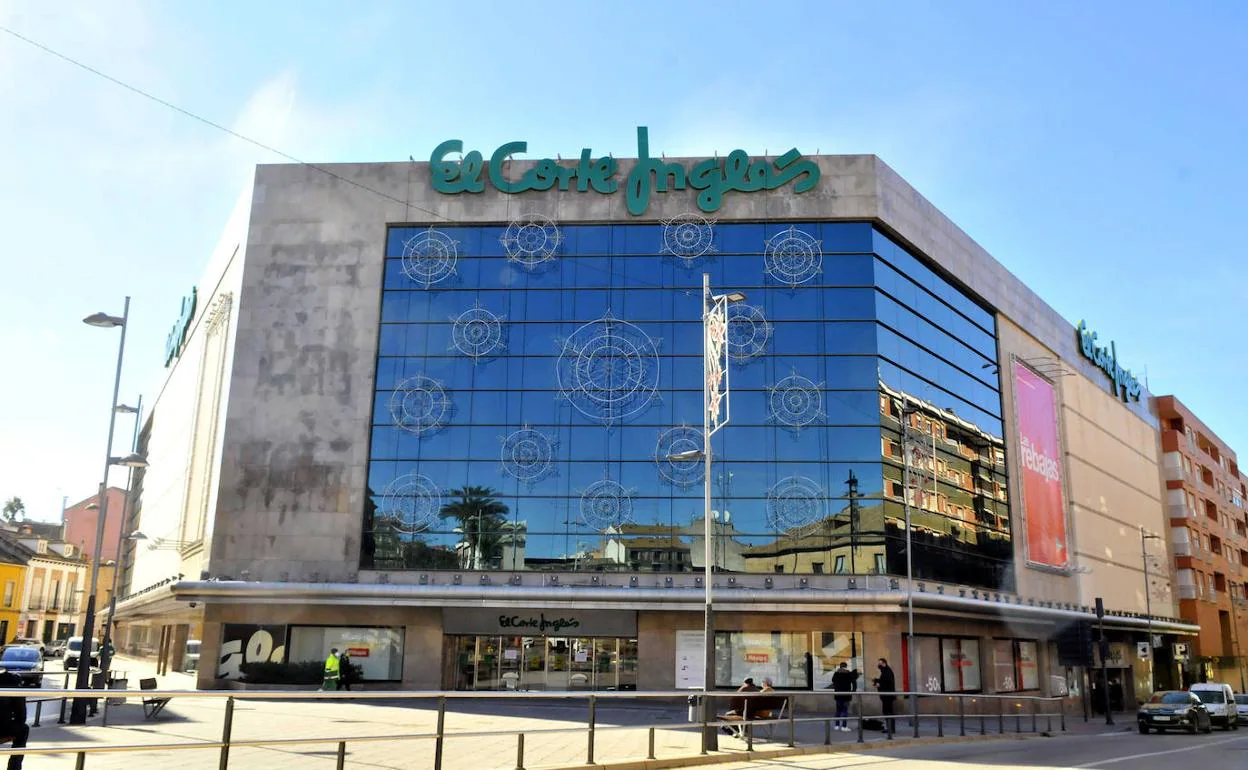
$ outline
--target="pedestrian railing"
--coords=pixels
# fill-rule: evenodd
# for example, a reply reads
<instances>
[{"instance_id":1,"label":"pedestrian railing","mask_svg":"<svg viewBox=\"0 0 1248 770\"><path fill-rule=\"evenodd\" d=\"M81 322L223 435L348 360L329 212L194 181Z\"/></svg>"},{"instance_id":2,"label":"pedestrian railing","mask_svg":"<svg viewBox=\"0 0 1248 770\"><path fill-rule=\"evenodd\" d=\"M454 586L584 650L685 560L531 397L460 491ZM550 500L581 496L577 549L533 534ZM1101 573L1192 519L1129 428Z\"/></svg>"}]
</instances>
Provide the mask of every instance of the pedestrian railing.
<instances>
[{"instance_id":1,"label":"pedestrian railing","mask_svg":"<svg viewBox=\"0 0 1248 770\"><path fill-rule=\"evenodd\" d=\"M746 693L728 691L600 692L482 692L478 691L414 692L378 691L325 692L319 691L111 690L43 690L36 702L61 701L62 722L66 700L81 697L103 700L102 728L107 725L109 702L122 697L226 700L220 740L144 744L39 746L22 749L0 748L0 755L76 755L75 770L84 770L89 755L137 752L219 751L219 769L227 770L231 748L279 748L335 746L338 769L344 768L349 745L382 742L428 742L433 752L433 770L442 770L446 739L515 737L516 770L525 770L525 737L583 733L585 742L585 764L595 764L598 733L619 730L645 730L648 734L647 760L656 760L656 730L700 730L702 755L716 751L721 728L740 729L747 753L755 751L755 728L763 724L786 730L779 743L790 749L799 746L799 725L822 724L822 745L833 745L833 723L845 719L859 744L866 742L867 724L876 719L887 741L907 731L913 738L979 735L1002 735L1066 731L1065 699L1058 697L976 694L893 693L899 705L908 704L907 714L863 714L864 702L878 702L880 692L835 693L829 690L777 691ZM397 734L232 740L237 701L266 701L431 702L436 708L435 730ZM582 701L586 703L585 725L508 731L495 729L478 731L446 730L447 705L455 701L494 701L510 703L533 701ZM669 721L610 725L598 724L599 705L652 703L661 709L686 701L700 717L680 726ZM730 699L788 698L788 706L779 720L711 717L694 702L705 696L727 708ZM842 718L829 715L836 696L850 695L856 712ZM0 690L0 697L31 695L29 690ZM929 708L938 702L956 710L951 712ZM820 745L808 739L801 745Z\"/></svg>"}]
</instances>

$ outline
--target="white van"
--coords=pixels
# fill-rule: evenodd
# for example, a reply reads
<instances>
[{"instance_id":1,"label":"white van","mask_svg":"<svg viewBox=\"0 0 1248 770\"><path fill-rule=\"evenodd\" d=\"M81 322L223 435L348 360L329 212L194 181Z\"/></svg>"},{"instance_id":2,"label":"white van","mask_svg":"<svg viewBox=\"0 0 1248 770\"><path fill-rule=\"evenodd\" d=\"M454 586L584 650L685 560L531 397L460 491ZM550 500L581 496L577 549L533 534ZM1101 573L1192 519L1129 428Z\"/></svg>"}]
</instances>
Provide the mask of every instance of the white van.
<instances>
[{"instance_id":1,"label":"white van","mask_svg":"<svg viewBox=\"0 0 1248 770\"><path fill-rule=\"evenodd\" d=\"M1205 705L1210 714L1212 724L1220 724L1224 730L1238 729L1237 709L1233 689L1226 683L1198 683L1190 686L1189 691L1198 696Z\"/></svg>"}]
</instances>

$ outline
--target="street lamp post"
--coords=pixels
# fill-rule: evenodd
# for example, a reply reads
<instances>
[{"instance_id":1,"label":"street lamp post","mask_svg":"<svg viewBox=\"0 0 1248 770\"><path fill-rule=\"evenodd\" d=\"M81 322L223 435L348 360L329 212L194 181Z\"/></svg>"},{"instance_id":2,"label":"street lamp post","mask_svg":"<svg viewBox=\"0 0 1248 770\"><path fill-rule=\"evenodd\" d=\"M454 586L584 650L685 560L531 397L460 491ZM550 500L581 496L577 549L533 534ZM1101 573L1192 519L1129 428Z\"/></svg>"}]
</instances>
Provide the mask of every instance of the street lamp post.
<instances>
[{"instance_id":1,"label":"street lamp post","mask_svg":"<svg viewBox=\"0 0 1248 770\"><path fill-rule=\"evenodd\" d=\"M709 275L704 273L702 298L704 378L703 445L701 450L691 450L672 455L668 458L675 461L703 460L704 464L704 673L702 706L704 723L709 725L714 719L714 710L709 693L714 688L715 659L713 593L712 589L714 558L712 511L712 464L711 437L727 420L727 416L720 420L718 398L713 397L712 388L718 388L719 374L723 376L723 396L726 402L728 370L726 364L717 375L712 355L716 342L712 337L714 330L712 322L718 314L726 330L726 308L728 304L742 302L747 298L740 291L717 295L711 294ZM708 726L703 733L702 747L704 752L718 749L718 733L714 727Z\"/></svg>"},{"instance_id":2,"label":"street lamp post","mask_svg":"<svg viewBox=\"0 0 1248 770\"><path fill-rule=\"evenodd\" d=\"M123 315L119 317L101 313L96 313L84 319L84 323L99 328L121 328L110 415L103 475L98 489L99 509L93 553L91 575L82 632L84 650L78 662L75 688L79 690L90 689L90 660L94 642L94 631L99 572L108 502L107 491L108 473L112 466L142 467L147 463L135 454L120 458L114 457L112 451L116 415L130 300L128 296L124 300ZM70 724L85 724L89 704L87 698L78 697L73 700Z\"/></svg>"},{"instance_id":3,"label":"street lamp post","mask_svg":"<svg viewBox=\"0 0 1248 770\"><path fill-rule=\"evenodd\" d=\"M112 659L111 647L112 643L112 630L114 625L122 555L122 545L126 540L125 531L132 506L134 466L128 466L127 471L127 483L122 512L118 525L118 550L114 564L107 622L105 623L100 656L100 666L102 677L107 684ZM135 424L132 439L131 452L137 454L139 433L142 419L142 395L135 407L119 405L115 408L114 413L127 413L135 415Z\"/></svg>"},{"instance_id":4,"label":"street lamp post","mask_svg":"<svg viewBox=\"0 0 1248 770\"><path fill-rule=\"evenodd\" d=\"M1144 576L1145 597L1146 603L1148 656L1150 673L1149 674L1150 692L1156 690L1155 646L1153 642L1151 604L1151 589L1147 548L1147 541L1151 539L1162 540L1161 535L1146 533L1144 527L1140 524L1141 548Z\"/></svg>"}]
</instances>

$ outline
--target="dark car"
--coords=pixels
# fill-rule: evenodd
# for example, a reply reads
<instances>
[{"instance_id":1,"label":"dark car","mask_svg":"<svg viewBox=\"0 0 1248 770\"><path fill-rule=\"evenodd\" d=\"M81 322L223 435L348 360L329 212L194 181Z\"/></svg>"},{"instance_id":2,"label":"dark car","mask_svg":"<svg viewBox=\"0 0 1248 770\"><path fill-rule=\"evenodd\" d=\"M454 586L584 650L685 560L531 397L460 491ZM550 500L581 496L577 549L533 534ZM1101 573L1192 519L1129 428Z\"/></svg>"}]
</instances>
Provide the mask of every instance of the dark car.
<instances>
[{"instance_id":1,"label":"dark car","mask_svg":"<svg viewBox=\"0 0 1248 770\"><path fill-rule=\"evenodd\" d=\"M41 687L44 667L43 657L37 648L23 645L9 645L0 649L0 667L18 676L21 680L23 686L34 687Z\"/></svg>"},{"instance_id":2,"label":"dark car","mask_svg":"<svg viewBox=\"0 0 1248 770\"><path fill-rule=\"evenodd\" d=\"M1212 719L1206 706L1196 694L1185 691L1160 691L1153 694L1147 703L1140 706L1137 715L1139 733L1147 734L1153 728L1159 733L1169 729L1186 731L1194 735L1199 730L1208 733L1212 731Z\"/></svg>"}]
</instances>

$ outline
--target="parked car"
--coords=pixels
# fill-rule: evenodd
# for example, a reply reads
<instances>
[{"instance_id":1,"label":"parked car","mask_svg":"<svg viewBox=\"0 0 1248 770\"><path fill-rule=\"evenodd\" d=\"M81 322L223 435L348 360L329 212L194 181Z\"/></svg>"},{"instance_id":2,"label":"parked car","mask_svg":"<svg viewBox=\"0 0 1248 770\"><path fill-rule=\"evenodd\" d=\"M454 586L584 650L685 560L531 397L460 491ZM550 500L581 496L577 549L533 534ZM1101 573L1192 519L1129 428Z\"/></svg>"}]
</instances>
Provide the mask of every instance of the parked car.
<instances>
[{"instance_id":1,"label":"parked car","mask_svg":"<svg viewBox=\"0 0 1248 770\"><path fill-rule=\"evenodd\" d=\"M1238 694L1234 696L1237 710L1237 719L1238 723L1248 725L1248 694Z\"/></svg>"},{"instance_id":2,"label":"parked car","mask_svg":"<svg viewBox=\"0 0 1248 770\"><path fill-rule=\"evenodd\" d=\"M1204 701L1195 692L1179 691L1159 691L1154 693L1147 702L1140 706L1137 715L1139 733L1146 734L1152 729L1160 733L1170 729L1181 729L1193 734L1200 730L1208 733L1212 731L1212 721L1210 713Z\"/></svg>"},{"instance_id":3,"label":"parked car","mask_svg":"<svg viewBox=\"0 0 1248 770\"><path fill-rule=\"evenodd\" d=\"M60 639L49 642L45 647L44 654L45 658L60 658L64 656L67 644L67 639Z\"/></svg>"},{"instance_id":4,"label":"parked car","mask_svg":"<svg viewBox=\"0 0 1248 770\"><path fill-rule=\"evenodd\" d=\"M13 640L12 645L33 647L38 648L41 654L46 654L45 643L38 639L34 638L17 638Z\"/></svg>"},{"instance_id":5,"label":"parked car","mask_svg":"<svg viewBox=\"0 0 1248 770\"><path fill-rule=\"evenodd\" d=\"M70 638L67 642L63 663L64 670L73 670L77 668L83 645L83 638L76 636ZM89 662L90 667L95 668L99 666L100 641L93 639Z\"/></svg>"},{"instance_id":6,"label":"parked car","mask_svg":"<svg viewBox=\"0 0 1248 770\"><path fill-rule=\"evenodd\" d=\"M44 667L44 658L36 647L24 645L7 645L0 649L0 668L16 675L21 679L22 686L29 687L41 687L42 683Z\"/></svg>"},{"instance_id":7,"label":"parked car","mask_svg":"<svg viewBox=\"0 0 1248 770\"><path fill-rule=\"evenodd\" d=\"M1189 691L1197 695L1205 704L1213 722L1221 725L1224 730L1238 729L1238 718L1236 702L1232 688L1226 683L1198 683L1190 686Z\"/></svg>"},{"instance_id":8,"label":"parked car","mask_svg":"<svg viewBox=\"0 0 1248 770\"><path fill-rule=\"evenodd\" d=\"M188 640L186 644L182 670L188 673L192 673L198 670L200 655L201 640Z\"/></svg>"}]
</instances>

